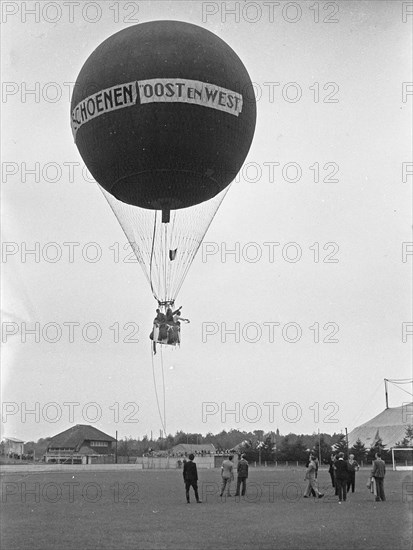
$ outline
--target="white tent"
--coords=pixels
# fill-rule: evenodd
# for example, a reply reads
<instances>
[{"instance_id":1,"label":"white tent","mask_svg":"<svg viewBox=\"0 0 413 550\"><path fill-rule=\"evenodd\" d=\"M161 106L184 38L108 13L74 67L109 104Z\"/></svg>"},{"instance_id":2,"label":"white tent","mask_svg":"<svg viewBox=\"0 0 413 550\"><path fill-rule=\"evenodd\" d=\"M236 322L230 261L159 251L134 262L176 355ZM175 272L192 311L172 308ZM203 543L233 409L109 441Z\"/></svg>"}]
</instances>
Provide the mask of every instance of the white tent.
<instances>
[{"instance_id":1,"label":"white tent","mask_svg":"<svg viewBox=\"0 0 413 550\"><path fill-rule=\"evenodd\" d=\"M349 447L352 447L359 438L367 448L371 448L377 441L380 438L388 450L405 437L407 425L413 425L413 403L406 403L399 407L391 408L387 408L378 415L365 423L353 429L348 435Z\"/></svg>"}]
</instances>

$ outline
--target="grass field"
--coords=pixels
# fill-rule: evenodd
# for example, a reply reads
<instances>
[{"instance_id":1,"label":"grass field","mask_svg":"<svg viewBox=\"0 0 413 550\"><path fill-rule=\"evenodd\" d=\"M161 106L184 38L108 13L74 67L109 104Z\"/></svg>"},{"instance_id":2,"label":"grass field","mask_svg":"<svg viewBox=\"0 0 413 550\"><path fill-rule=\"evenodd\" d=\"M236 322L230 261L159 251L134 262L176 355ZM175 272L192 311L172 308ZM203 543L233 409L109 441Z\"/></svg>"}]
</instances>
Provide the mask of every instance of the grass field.
<instances>
[{"instance_id":1,"label":"grass field","mask_svg":"<svg viewBox=\"0 0 413 550\"><path fill-rule=\"evenodd\" d=\"M142 549L280 549L410 549L412 538L412 499L413 489L411 472L388 472L385 481L386 502L377 503L366 487L368 470L358 472L356 492L349 495L347 502L339 504L331 487L327 470L319 472L320 488L327 495L322 499L303 499L305 487L304 469L250 469L246 499L233 498L221 499L218 494L220 477L218 470L201 470L199 485L202 504L196 504L192 494L191 505L186 504L181 470L110 471L28 472L23 468L17 472L2 474L2 533L1 542L3 550Z\"/></svg>"}]
</instances>

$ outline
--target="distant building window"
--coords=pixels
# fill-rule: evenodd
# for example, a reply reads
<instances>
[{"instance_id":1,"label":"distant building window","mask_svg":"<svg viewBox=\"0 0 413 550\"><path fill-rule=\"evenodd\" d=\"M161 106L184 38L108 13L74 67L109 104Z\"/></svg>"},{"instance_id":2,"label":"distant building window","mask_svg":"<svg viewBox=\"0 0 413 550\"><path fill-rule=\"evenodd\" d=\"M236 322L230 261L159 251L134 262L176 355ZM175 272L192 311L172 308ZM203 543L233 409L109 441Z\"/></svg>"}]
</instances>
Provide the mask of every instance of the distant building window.
<instances>
[{"instance_id":1,"label":"distant building window","mask_svg":"<svg viewBox=\"0 0 413 550\"><path fill-rule=\"evenodd\" d=\"M91 441L90 444L90 446L99 447L106 447L108 446L108 442L106 441Z\"/></svg>"}]
</instances>

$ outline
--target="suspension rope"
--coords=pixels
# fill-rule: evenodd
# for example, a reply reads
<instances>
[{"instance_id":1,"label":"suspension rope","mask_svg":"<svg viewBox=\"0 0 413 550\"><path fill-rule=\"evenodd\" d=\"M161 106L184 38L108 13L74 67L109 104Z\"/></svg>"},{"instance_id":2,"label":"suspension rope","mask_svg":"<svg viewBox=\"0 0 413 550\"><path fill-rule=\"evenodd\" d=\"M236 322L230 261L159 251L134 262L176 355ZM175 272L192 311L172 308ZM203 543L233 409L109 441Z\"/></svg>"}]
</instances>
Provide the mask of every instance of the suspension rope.
<instances>
[{"instance_id":1,"label":"suspension rope","mask_svg":"<svg viewBox=\"0 0 413 550\"><path fill-rule=\"evenodd\" d=\"M162 251L162 257L164 260L164 282L165 296L166 294L166 289L169 287L168 282L168 259L169 255L167 239L168 235L168 223L164 223L164 243Z\"/></svg>"},{"instance_id":2,"label":"suspension rope","mask_svg":"<svg viewBox=\"0 0 413 550\"><path fill-rule=\"evenodd\" d=\"M406 390L404 388L398 387L399 390L403 391L408 394L408 395L413 396L413 393Z\"/></svg>"},{"instance_id":3,"label":"suspension rope","mask_svg":"<svg viewBox=\"0 0 413 550\"><path fill-rule=\"evenodd\" d=\"M171 219L168 224L160 223L159 211L141 208L121 202L102 189L103 193L119 222L129 242L134 243L133 250L137 259L141 266L155 298L158 302L171 302L175 301L206 232L229 188L227 188L211 199L203 203L171 212ZM174 254L170 256L170 251L176 251Z\"/></svg>"},{"instance_id":4,"label":"suspension rope","mask_svg":"<svg viewBox=\"0 0 413 550\"><path fill-rule=\"evenodd\" d=\"M371 404L374 400L375 397L382 385L382 382L379 382L375 388L371 393L366 399L364 403L357 413L355 413L351 422L350 421L350 425L357 425L357 423L363 414L368 404Z\"/></svg>"},{"instance_id":5,"label":"suspension rope","mask_svg":"<svg viewBox=\"0 0 413 550\"><path fill-rule=\"evenodd\" d=\"M403 391L409 395L413 397L413 393L408 391L401 387L398 386L406 384L411 384L413 383L413 379L411 378L409 379L384 379L388 382L391 383L396 386L399 390Z\"/></svg>"},{"instance_id":6,"label":"suspension rope","mask_svg":"<svg viewBox=\"0 0 413 550\"><path fill-rule=\"evenodd\" d=\"M157 298L153 287L152 274L152 266L154 250L155 238L156 231L157 211L155 211L154 220L154 224L152 242L151 250L150 263L149 277L151 289L152 293L156 300L156 298Z\"/></svg>"}]
</instances>

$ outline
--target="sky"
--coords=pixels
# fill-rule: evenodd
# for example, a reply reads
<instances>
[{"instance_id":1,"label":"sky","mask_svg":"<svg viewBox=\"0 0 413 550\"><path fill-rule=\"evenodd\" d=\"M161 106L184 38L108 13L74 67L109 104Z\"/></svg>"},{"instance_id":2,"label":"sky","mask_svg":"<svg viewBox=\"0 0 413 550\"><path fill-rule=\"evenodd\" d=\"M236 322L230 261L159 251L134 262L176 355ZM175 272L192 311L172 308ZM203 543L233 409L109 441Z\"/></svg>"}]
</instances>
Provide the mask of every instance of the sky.
<instances>
[{"instance_id":1,"label":"sky","mask_svg":"<svg viewBox=\"0 0 413 550\"><path fill-rule=\"evenodd\" d=\"M52 436L76 424L91 424L109 434L124 437L158 436L161 430L206 433L234 429L305 433L350 431L385 408L383 379L411 378L412 313L411 308L412 239L411 222L412 15L408 3L396 1L336 2L63 2L8 2L2 3L2 434L27 441ZM70 101L73 85L85 60L104 39L127 26L160 19L180 20L202 26L226 41L242 60L254 84L257 100L257 127L247 159L215 217L176 301L191 322L183 327L181 348L162 350L164 389L160 356L151 357L149 334L156 304L139 264L131 258L126 238L97 185L87 171L73 140L70 125ZM411 402L411 386L389 386L389 406ZM159 415L155 387L161 410Z\"/></svg>"}]
</instances>

